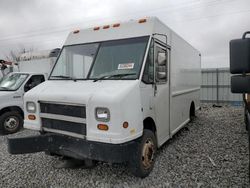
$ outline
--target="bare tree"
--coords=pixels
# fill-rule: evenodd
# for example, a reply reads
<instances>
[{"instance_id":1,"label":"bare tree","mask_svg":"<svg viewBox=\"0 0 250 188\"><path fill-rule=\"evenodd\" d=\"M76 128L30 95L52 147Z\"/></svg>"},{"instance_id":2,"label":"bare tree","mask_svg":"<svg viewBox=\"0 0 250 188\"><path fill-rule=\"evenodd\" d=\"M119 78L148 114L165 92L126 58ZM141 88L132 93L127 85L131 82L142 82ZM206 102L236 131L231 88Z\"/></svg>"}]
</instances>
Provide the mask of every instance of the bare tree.
<instances>
[{"instance_id":1,"label":"bare tree","mask_svg":"<svg viewBox=\"0 0 250 188\"><path fill-rule=\"evenodd\" d=\"M22 46L21 46L18 48L10 50L8 54L6 56L5 54L5 59L6 60L2 60L3 62L2 62L0 66L0 73L1 71L2 75L5 75L9 72L12 72L13 70L13 66L16 65L18 66L19 59L21 54L28 52L30 52L34 51L34 48L33 47L29 48L26 48ZM5 61L5 64L4 63L2 63ZM6 63L10 63L8 64L7 65ZM7 73L6 72L7 70Z\"/></svg>"},{"instance_id":2,"label":"bare tree","mask_svg":"<svg viewBox=\"0 0 250 188\"><path fill-rule=\"evenodd\" d=\"M22 47L17 48L19 49L14 50L10 50L9 54L5 55L6 60L14 63L15 63L16 65L19 60L20 55L27 52L31 52L35 50L34 49L33 47L26 49L28 48Z\"/></svg>"}]
</instances>

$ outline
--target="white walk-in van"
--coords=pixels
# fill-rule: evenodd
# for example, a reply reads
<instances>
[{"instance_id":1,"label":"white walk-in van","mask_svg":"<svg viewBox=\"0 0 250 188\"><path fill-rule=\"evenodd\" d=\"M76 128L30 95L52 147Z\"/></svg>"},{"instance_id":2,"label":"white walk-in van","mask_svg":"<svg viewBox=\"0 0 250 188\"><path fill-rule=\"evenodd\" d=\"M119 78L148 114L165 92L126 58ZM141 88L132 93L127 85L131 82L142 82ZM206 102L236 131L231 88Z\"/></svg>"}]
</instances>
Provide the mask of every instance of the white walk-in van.
<instances>
[{"instance_id":1,"label":"white walk-in van","mask_svg":"<svg viewBox=\"0 0 250 188\"><path fill-rule=\"evenodd\" d=\"M19 71L21 72L12 72L4 76L0 81L0 133L3 134L15 133L22 127L23 123L24 114L23 109L23 95L30 90L41 83L47 80L49 72L50 72L54 64L60 49L52 49L54 50L49 50L33 52L27 52L20 55L18 63Z\"/></svg>"},{"instance_id":2,"label":"white walk-in van","mask_svg":"<svg viewBox=\"0 0 250 188\"><path fill-rule=\"evenodd\" d=\"M156 150L160 147L186 124L190 121L199 107L201 71L200 64L200 53L168 27L156 18L149 18L122 23L117 23L81 30L77 30L70 33L67 39L47 82L34 88L25 95L25 115L24 128L40 131L41 135L22 138L11 138L7 141L10 154L20 154L44 151L47 153L60 155L82 160L90 160L110 162L127 162L133 174L140 177L146 177L153 169Z\"/></svg>"}]
</instances>

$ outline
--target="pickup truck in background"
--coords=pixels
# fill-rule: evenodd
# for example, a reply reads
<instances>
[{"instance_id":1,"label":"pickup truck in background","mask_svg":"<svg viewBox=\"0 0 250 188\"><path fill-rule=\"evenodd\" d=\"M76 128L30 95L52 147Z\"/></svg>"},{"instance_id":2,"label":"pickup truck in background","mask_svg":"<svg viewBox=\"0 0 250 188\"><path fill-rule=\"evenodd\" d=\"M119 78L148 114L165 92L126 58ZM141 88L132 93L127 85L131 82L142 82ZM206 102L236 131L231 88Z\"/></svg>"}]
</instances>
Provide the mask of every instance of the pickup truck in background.
<instances>
[{"instance_id":1,"label":"pickup truck in background","mask_svg":"<svg viewBox=\"0 0 250 188\"><path fill-rule=\"evenodd\" d=\"M8 134L17 132L23 125L24 114L23 107L23 97L25 93L46 80L54 64L60 49L53 49L55 50L50 50L35 52L30 52L22 54L19 58L18 67L19 65L19 72L12 72L4 76L0 80L0 134Z\"/></svg>"}]
</instances>

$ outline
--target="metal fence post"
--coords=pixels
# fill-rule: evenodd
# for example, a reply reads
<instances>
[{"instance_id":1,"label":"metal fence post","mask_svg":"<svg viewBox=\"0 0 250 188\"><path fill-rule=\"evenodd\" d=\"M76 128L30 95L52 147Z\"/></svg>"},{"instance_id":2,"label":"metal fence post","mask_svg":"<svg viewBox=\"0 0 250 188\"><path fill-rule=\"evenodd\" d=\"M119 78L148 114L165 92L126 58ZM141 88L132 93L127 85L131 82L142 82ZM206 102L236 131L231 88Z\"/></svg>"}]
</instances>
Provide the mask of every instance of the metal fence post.
<instances>
[{"instance_id":1,"label":"metal fence post","mask_svg":"<svg viewBox=\"0 0 250 188\"><path fill-rule=\"evenodd\" d=\"M219 70L217 67L216 72L216 103L219 104Z\"/></svg>"}]
</instances>

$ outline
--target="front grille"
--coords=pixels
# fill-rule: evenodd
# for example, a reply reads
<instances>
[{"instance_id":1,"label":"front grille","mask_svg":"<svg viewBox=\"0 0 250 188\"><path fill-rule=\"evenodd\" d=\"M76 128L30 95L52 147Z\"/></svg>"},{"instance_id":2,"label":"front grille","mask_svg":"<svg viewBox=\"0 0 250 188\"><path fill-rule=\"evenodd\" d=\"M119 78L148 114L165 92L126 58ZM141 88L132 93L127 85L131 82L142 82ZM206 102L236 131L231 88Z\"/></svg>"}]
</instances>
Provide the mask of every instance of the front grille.
<instances>
[{"instance_id":1,"label":"front grille","mask_svg":"<svg viewBox=\"0 0 250 188\"><path fill-rule=\"evenodd\" d=\"M77 134L86 135L86 124L80 123L70 122L59 120L43 118L41 118L43 127L44 128L52 129L57 130L63 131L76 133Z\"/></svg>"},{"instance_id":2,"label":"front grille","mask_svg":"<svg viewBox=\"0 0 250 188\"><path fill-rule=\"evenodd\" d=\"M86 107L84 106L63 104L59 104L44 102L40 102L40 112L42 127L45 131L49 132L53 132L82 138L87 135L86 134Z\"/></svg>"},{"instance_id":3,"label":"front grille","mask_svg":"<svg viewBox=\"0 0 250 188\"><path fill-rule=\"evenodd\" d=\"M58 104L46 103L40 102L40 109L42 113L46 113L53 114L69 116L82 118L86 118L86 107L84 106L77 106L62 104Z\"/></svg>"}]
</instances>

